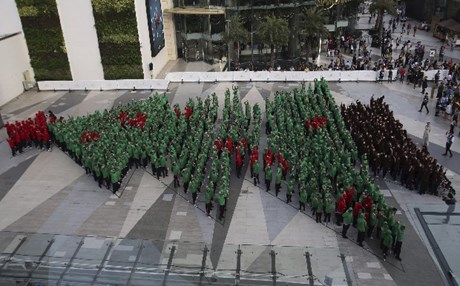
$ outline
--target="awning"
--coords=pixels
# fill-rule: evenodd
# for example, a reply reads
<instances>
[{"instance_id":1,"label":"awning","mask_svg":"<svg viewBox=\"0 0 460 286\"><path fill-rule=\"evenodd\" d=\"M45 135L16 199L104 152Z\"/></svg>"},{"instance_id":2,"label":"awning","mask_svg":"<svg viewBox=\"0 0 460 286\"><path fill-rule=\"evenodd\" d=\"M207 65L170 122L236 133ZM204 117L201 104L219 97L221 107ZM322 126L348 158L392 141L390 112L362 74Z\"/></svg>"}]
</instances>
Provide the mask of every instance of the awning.
<instances>
[{"instance_id":1,"label":"awning","mask_svg":"<svg viewBox=\"0 0 460 286\"><path fill-rule=\"evenodd\" d=\"M460 34L460 23L459 23L453 19L448 19L443 21L442 21L437 24L437 25L445 28L454 32L459 32Z\"/></svg>"},{"instance_id":2,"label":"awning","mask_svg":"<svg viewBox=\"0 0 460 286\"><path fill-rule=\"evenodd\" d=\"M174 14L195 15L224 15L225 13L225 9L223 8L214 7L204 8L188 7L184 8L178 7L173 7L175 8L166 9L162 12L167 13Z\"/></svg>"}]
</instances>

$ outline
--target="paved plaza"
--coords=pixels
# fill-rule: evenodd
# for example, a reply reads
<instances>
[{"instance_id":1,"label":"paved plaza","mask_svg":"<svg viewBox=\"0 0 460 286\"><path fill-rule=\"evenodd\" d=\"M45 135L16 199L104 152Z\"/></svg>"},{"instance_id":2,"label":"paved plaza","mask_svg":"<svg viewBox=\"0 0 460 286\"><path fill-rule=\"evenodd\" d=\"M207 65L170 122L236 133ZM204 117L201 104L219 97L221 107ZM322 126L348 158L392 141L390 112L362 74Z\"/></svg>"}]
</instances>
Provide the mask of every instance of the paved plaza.
<instances>
[{"instance_id":1,"label":"paved plaza","mask_svg":"<svg viewBox=\"0 0 460 286\"><path fill-rule=\"evenodd\" d=\"M348 239L341 238L340 227L315 223L308 208L306 212L298 212L298 194L294 194L293 203L285 204L285 187L278 197L252 184L247 166L243 170L245 178L231 177L227 213L223 221L215 219L217 210L213 210L209 219L204 213L204 194L199 194L196 208L190 203L191 195L173 187L171 176L158 180L151 175L150 167L130 171L123 181L122 187L116 195L102 188L63 152L56 148L49 152L32 149L12 158L6 139L5 129L0 129L0 285L25 285L29 282L47 285L330 285L448 285L460 275L458 240L460 211L446 217L447 205L439 198L427 195L421 196L404 188L396 182L375 178L389 204L397 208L396 218L407 226L400 262L391 256L384 262L377 239L367 239L363 248L356 244L356 229L351 228ZM378 97L382 95L417 145L421 145L424 126L428 120L432 123L429 151L447 170L447 176L452 181L460 200L460 139L452 145L453 158L444 157L445 133L450 122L445 118L417 112L422 100L420 90L400 83L362 83L328 83L337 104L348 104L356 100L367 104L371 96ZM0 109L3 121L23 120L40 110L52 110L57 116L81 116L135 100L143 100L155 92L148 90L125 91L26 92ZM170 84L167 94L170 103L184 106L189 97L204 97L215 92L222 107L226 89L238 85L241 102L259 103L263 112L266 98L273 99L275 92L289 91L299 87L300 83L190 83L186 84ZM172 71L220 71L219 65L178 60L169 63L161 73L160 78ZM416 37L403 35L403 40L420 41L429 49L439 49L441 43L428 32L418 31ZM446 49L445 58L460 59L460 50ZM357 28L365 30L369 28L367 15L361 15ZM327 64L330 60L324 52L319 58L320 64ZM372 48L373 60L378 59L379 50ZM266 143L266 137L263 133L260 144L262 150ZM435 101L431 100L427 107L434 111Z\"/></svg>"},{"instance_id":2,"label":"paved plaza","mask_svg":"<svg viewBox=\"0 0 460 286\"><path fill-rule=\"evenodd\" d=\"M341 239L339 227L315 223L308 208L306 212L298 212L298 198L294 194L293 203L286 205L284 191L278 197L252 184L248 169L244 178L231 177L227 216L223 221L215 220L215 209L209 219L204 212L204 194L199 194L197 207L192 206L181 188L173 189L172 176L156 180L149 168L130 171L122 184L122 191L115 195L106 189L99 189L96 182L64 153L56 148L49 152L32 149L12 158L3 129L0 150L0 281L9 286L13 281L39 281L46 285L163 285L234 285L238 279L240 285L273 285L274 281L279 285L324 285L332 278L332 285L440 285L445 282L423 227L414 210L418 208L454 272L459 274L453 250L458 236L458 214L452 215L448 224L440 222L447 207L438 197L419 195L403 188L394 182L377 180L388 202L398 209L397 218L408 226L402 252L402 263L392 257L384 262L376 239L366 241L364 249L356 245L356 230L352 229L348 240ZM329 83L337 104L360 100L367 103L372 95L384 97L395 114L419 145L426 121L433 122L429 150L448 170L448 176L458 191L460 166L458 159L460 148L458 139L453 146L454 158L441 157L449 122L443 118L418 112L421 96L419 91L406 84L346 83ZM153 91L36 92L31 90L1 108L4 122L30 117L38 110L52 110L59 116L80 116L150 96ZM222 107L225 90L236 83L191 83L187 84L171 84L167 93L170 103L184 105L189 97L204 97L215 92ZM263 110L265 97L272 99L276 91L291 91L301 83L238 83L241 102L259 103ZM261 136L261 151L267 138ZM430 102L429 108L434 108L434 102Z\"/></svg>"}]
</instances>

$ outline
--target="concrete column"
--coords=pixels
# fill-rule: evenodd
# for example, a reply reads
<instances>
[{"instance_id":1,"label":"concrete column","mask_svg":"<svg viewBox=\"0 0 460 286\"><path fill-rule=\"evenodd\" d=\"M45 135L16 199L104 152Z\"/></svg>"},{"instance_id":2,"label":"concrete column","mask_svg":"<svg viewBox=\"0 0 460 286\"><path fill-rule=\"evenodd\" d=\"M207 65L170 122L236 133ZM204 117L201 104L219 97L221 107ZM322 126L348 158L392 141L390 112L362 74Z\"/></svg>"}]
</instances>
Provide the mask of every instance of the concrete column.
<instances>
[{"instance_id":1,"label":"concrete column","mask_svg":"<svg viewBox=\"0 0 460 286\"><path fill-rule=\"evenodd\" d=\"M92 7L91 0L57 0L57 7L66 48L70 65L71 72L73 80L104 80L103 70L99 48Z\"/></svg>"}]
</instances>

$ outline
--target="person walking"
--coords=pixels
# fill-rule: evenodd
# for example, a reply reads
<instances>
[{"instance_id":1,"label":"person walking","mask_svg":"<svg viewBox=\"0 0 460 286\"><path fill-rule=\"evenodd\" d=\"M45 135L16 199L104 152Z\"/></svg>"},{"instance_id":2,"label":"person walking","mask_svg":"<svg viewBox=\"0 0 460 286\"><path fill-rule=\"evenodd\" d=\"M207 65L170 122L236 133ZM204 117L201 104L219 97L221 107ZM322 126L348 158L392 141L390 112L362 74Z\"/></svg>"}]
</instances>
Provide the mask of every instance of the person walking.
<instances>
[{"instance_id":1,"label":"person walking","mask_svg":"<svg viewBox=\"0 0 460 286\"><path fill-rule=\"evenodd\" d=\"M446 156L449 151L450 157L454 156L453 155L451 149L450 151L451 146L454 141L454 136L453 132L449 132L447 135L447 140L445 150L445 152L441 155Z\"/></svg>"},{"instance_id":2,"label":"person walking","mask_svg":"<svg viewBox=\"0 0 460 286\"><path fill-rule=\"evenodd\" d=\"M423 146L428 147L429 143L429 135L431 131L431 126L430 122L426 122L428 123L426 124L423 136Z\"/></svg>"},{"instance_id":3,"label":"person walking","mask_svg":"<svg viewBox=\"0 0 460 286\"><path fill-rule=\"evenodd\" d=\"M424 97L423 98L422 103L420 107L419 112L421 112L424 106L426 108L427 114L429 113L429 109L428 109L427 105L429 101L428 93L425 93Z\"/></svg>"},{"instance_id":4,"label":"person walking","mask_svg":"<svg viewBox=\"0 0 460 286\"><path fill-rule=\"evenodd\" d=\"M447 196L444 198L443 199L448 206L447 212L446 213L446 217L444 221L445 224L448 224L450 219L451 214L454 212L455 208L456 201L454 196L452 192L449 192Z\"/></svg>"},{"instance_id":5,"label":"person walking","mask_svg":"<svg viewBox=\"0 0 460 286\"><path fill-rule=\"evenodd\" d=\"M424 94L425 94L425 92L428 86L428 81L426 75L423 79L422 84L422 89L421 93Z\"/></svg>"}]
</instances>

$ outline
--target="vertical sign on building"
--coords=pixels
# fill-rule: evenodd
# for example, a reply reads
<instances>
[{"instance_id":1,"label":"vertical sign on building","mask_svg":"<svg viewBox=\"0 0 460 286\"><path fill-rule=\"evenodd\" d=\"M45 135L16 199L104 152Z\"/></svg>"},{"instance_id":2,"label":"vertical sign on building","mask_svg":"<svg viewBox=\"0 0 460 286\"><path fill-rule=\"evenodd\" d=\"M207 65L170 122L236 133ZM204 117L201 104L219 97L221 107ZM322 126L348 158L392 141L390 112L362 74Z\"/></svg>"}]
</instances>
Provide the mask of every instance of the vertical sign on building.
<instances>
[{"instance_id":1,"label":"vertical sign on building","mask_svg":"<svg viewBox=\"0 0 460 286\"><path fill-rule=\"evenodd\" d=\"M149 28L149 33L151 45L151 54L154 58L161 50L165 46L165 42L163 28L163 16L161 6L161 0L146 0L147 13Z\"/></svg>"}]
</instances>

